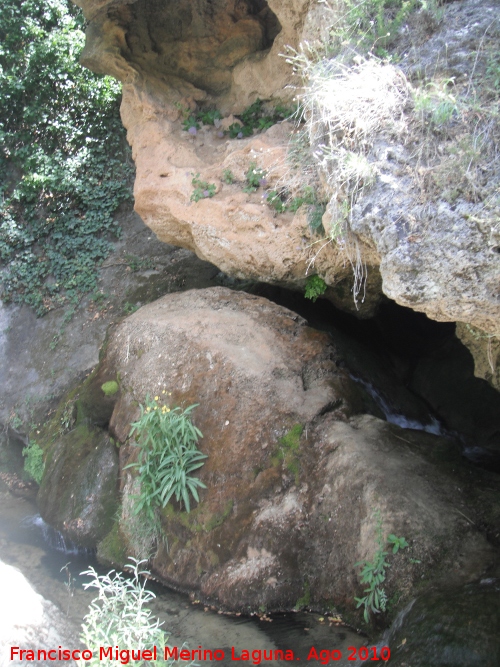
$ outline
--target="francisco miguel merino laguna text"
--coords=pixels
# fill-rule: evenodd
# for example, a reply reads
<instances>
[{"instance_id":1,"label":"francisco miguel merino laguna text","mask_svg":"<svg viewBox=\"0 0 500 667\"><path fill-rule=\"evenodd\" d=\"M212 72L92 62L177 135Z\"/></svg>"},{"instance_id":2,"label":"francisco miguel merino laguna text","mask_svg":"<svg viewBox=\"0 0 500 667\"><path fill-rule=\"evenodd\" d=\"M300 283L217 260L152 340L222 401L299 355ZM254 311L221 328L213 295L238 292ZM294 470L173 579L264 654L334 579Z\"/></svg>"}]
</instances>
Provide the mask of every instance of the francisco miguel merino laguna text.
<instances>
[{"instance_id":1,"label":"francisco miguel merino laguna text","mask_svg":"<svg viewBox=\"0 0 500 667\"><path fill-rule=\"evenodd\" d=\"M123 665L127 665L131 662L144 661L156 661L159 655L165 660L185 661L190 663L196 660L204 661L211 660L220 661L225 658L225 651L221 649L204 649L200 646L196 649L188 649L184 647L163 647L163 653L155 646L151 649L121 649L117 646L100 647L95 652L99 657L99 661L108 660L119 662ZM28 650L17 647L11 647L10 661L18 658L27 661L57 661L80 660L89 661L94 658L94 652L88 649L70 651L59 646L58 649L44 650ZM249 651L244 649L238 654L235 647L231 647L231 661L247 661L259 666L262 662L281 660L290 661L301 659L291 650L265 650L257 649ZM369 659L386 661L390 660L390 650L388 646L357 647L349 646L347 660L351 661L360 660L365 661ZM342 651L338 649L322 650L318 651L313 645L309 651L306 660L316 660L326 666L330 661L337 661L343 659Z\"/></svg>"},{"instance_id":2,"label":"francisco miguel merino laguna text","mask_svg":"<svg viewBox=\"0 0 500 667\"><path fill-rule=\"evenodd\" d=\"M60 646L56 649L45 650L47 649L29 650L14 646L10 652L10 660L18 659L28 661L57 661L81 660L89 661L93 658L98 656L99 660L113 660L124 665L139 661L156 661L159 655L164 661L170 659L190 662L196 660L211 660L220 661L225 658L225 651L221 649L204 649L200 646L196 649L191 649L165 646L162 650L155 646L151 649L121 649L117 646L100 647L94 652L88 649L80 650L69 650ZM260 665L263 661L280 660L295 660L295 656L292 650L242 650L238 652L235 647L231 647L231 660L236 661L250 661L255 665Z\"/></svg>"}]
</instances>

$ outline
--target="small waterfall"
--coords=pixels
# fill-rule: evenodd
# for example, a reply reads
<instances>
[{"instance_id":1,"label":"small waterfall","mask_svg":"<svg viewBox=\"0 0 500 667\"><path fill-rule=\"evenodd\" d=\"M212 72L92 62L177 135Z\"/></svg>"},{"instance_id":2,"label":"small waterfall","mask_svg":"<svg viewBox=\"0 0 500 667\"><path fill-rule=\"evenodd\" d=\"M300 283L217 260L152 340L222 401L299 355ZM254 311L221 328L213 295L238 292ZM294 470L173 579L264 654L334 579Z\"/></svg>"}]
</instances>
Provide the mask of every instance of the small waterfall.
<instances>
[{"instance_id":1,"label":"small waterfall","mask_svg":"<svg viewBox=\"0 0 500 667\"><path fill-rule=\"evenodd\" d=\"M39 530L45 543L55 550L68 555L87 555L93 553L91 549L80 547L75 544L69 539L64 537L61 533L45 522L41 516L38 514L33 516L27 517L22 521L22 526Z\"/></svg>"},{"instance_id":2,"label":"small waterfall","mask_svg":"<svg viewBox=\"0 0 500 667\"><path fill-rule=\"evenodd\" d=\"M429 415L429 423L423 423L414 419L408 418L401 414L396 413L381 393L370 383L358 377L351 374L351 378L356 382L364 387L384 414L386 420L390 423L397 425L402 428L407 429L419 430L436 435L449 435L440 422L434 417Z\"/></svg>"}]
</instances>

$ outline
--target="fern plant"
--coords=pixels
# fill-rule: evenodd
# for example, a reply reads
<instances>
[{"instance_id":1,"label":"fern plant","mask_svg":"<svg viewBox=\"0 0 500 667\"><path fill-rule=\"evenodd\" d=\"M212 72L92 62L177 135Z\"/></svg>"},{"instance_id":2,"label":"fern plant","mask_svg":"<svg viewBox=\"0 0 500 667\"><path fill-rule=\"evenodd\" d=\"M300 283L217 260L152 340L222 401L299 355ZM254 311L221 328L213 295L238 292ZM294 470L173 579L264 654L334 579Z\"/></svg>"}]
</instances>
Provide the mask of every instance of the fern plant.
<instances>
[{"instance_id":1,"label":"fern plant","mask_svg":"<svg viewBox=\"0 0 500 667\"><path fill-rule=\"evenodd\" d=\"M191 422L191 413L197 405L192 405L184 410L178 407L172 409L165 404L161 405L159 395L154 400L146 399L146 406L141 406L141 415L139 420L131 425L130 436L135 436L135 443L140 449L137 462L129 464L126 468L136 468L139 474L141 489L135 507L136 515L144 509L149 519L155 521L155 507L165 507L172 497L184 505L186 511L190 513L190 497L199 502L198 488L206 488L205 484L191 473L203 466L206 455L198 450L197 445L199 438L203 437L201 431Z\"/></svg>"}]
</instances>

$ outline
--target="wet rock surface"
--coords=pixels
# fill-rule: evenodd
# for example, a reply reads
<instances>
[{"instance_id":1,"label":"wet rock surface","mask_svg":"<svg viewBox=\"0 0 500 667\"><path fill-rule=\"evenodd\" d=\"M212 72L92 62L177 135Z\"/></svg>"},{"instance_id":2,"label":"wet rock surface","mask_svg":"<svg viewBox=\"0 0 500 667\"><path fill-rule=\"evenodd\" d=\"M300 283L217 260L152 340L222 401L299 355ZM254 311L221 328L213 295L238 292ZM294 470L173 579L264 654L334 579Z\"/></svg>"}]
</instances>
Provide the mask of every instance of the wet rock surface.
<instances>
[{"instance_id":1,"label":"wet rock surface","mask_svg":"<svg viewBox=\"0 0 500 667\"><path fill-rule=\"evenodd\" d=\"M92 547L111 529L118 504L117 492L118 482L118 457L115 445L104 431L94 431L81 424L60 438L46 450L45 470L43 480L37 498L41 513L46 522L66 535L72 541L82 546Z\"/></svg>"},{"instance_id":2,"label":"wet rock surface","mask_svg":"<svg viewBox=\"0 0 500 667\"><path fill-rule=\"evenodd\" d=\"M500 587L498 578L490 577L457 590L449 591L446 596L435 592L416 600L396 621L393 629L382 639L391 645L391 666L402 667L409 665L416 667L496 667L500 660L500 648L498 642L500 630Z\"/></svg>"}]
</instances>

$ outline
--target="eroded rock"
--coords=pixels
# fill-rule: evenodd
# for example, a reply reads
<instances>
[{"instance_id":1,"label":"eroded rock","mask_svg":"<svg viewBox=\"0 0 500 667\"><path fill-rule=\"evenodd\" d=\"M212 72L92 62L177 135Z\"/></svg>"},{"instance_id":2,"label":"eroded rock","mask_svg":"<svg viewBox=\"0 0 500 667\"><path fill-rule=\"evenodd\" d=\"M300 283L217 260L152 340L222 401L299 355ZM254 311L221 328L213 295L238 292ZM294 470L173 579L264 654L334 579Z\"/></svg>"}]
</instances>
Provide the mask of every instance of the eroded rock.
<instances>
[{"instance_id":1,"label":"eroded rock","mask_svg":"<svg viewBox=\"0 0 500 667\"><path fill-rule=\"evenodd\" d=\"M361 588L354 562L374 558L377 520L381 516L383 535L405 536L412 548L394 559L387 578L387 593L407 599L423 576L433 582L445 576L450 583L473 581L495 558L495 552L475 526L475 514L481 503L476 497L472 504L448 467L440 470L432 460L449 459L460 469L457 453L450 455L447 441L424 433L408 432L370 416L356 416L360 403L354 381L335 363L340 356L326 335L308 328L300 317L261 298L220 288L167 296L141 309L122 323L112 335L103 362L109 373L119 374L122 391L109 426L121 443L121 469L137 457L137 449L127 441L131 422L138 418L138 404L155 395L172 405L199 404L194 413L194 422L204 435L199 447L208 457L198 475L208 488L201 491L199 504L188 514L172 502L161 513L161 523L168 545L160 544L152 562L154 571L164 582L233 610L289 609L302 604L322 607L331 603L350 610ZM132 472L122 470L122 518L100 547L100 556L110 560L131 550L138 554L136 528L130 524L131 503L139 491Z\"/></svg>"},{"instance_id":2,"label":"eroded rock","mask_svg":"<svg viewBox=\"0 0 500 667\"><path fill-rule=\"evenodd\" d=\"M188 248L233 276L256 278L277 284L302 287L307 273L319 273L329 286L349 285L343 298L334 289L326 294L338 305L366 317L374 312L382 291L400 304L426 313L430 318L473 325L485 336L499 337L498 273L499 269L496 188L499 172L497 159L483 158L487 147L499 133L494 113L481 130L470 124L472 88L488 85L488 54L499 36L494 4L486 0L466 0L445 5L442 21L425 11L410 17L396 47L402 71L423 93L449 99L451 81L457 102L448 133L439 125L430 132L424 112L415 114L414 91L407 87L406 102L393 115L401 130L390 127L363 138L363 155L370 162L374 184L355 197L345 193L345 178L328 195L331 210L349 209L349 223L355 235L351 251L327 238L320 242L309 230L305 212L277 214L262 201L261 193L242 193L246 172L252 162L269 171L269 186L290 183L285 151L291 131L286 124L240 141L226 141L215 128L203 127L194 137L181 130L181 117L200 106L221 108L227 117L259 98L275 103L290 98L290 85L300 85L283 55L288 47L297 48L302 39L317 45L331 37L328 30L340 20L334 9L309 1L220 0L207 4L174 3L166 0L124 2L80 1L90 21L83 63L97 71L111 73L124 83L122 115L137 166L136 209L161 240ZM199 174L200 181L215 186L215 196L191 202L193 176ZM225 169L232 169L238 182L230 185L222 180ZM360 283L352 288L351 262ZM305 183L308 169L321 168L310 163L301 170ZM357 126L358 118L345 119L346 127ZM488 378L496 384L497 363ZM423 72L434 78L419 84Z\"/></svg>"}]
</instances>

